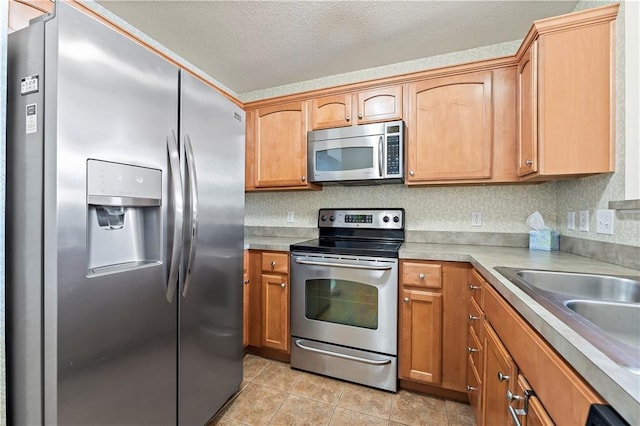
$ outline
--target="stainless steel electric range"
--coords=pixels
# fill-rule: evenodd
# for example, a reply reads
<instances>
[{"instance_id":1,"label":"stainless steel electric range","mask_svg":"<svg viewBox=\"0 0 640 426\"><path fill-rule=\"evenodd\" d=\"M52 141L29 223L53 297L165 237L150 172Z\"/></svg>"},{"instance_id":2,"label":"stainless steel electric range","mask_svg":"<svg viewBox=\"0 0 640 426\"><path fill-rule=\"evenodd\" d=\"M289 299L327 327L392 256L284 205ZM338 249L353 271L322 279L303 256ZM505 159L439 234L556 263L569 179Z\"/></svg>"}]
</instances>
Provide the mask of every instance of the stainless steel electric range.
<instances>
[{"instance_id":1,"label":"stainless steel electric range","mask_svg":"<svg viewBox=\"0 0 640 426\"><path fill-rule=\"evenodd\" d=\"M398 286L398 251L404 239L404 209L372 209L320 209L318 215L319 238L291 245L291 367L309 371L395 392L397 388L397 308Z\"/></svg>"}]
</instances>

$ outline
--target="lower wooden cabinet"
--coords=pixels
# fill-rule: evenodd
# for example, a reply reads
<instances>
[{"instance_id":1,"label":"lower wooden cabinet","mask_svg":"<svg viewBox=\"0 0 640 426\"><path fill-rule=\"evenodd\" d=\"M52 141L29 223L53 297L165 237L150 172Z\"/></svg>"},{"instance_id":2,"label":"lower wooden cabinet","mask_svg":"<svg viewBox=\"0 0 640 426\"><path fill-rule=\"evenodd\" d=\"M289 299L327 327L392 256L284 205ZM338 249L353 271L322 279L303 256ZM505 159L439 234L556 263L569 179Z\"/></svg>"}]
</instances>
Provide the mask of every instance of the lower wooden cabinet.
<instances>
[{"instance_id":1,"label":"lower wooden cabinet","mask_svg":"<svg viewBox=\"0 0 640 426\"><path fill-rule=\"evenodd\" d=\"M564 424L585 424L590 405L606 403L502 297L491 285L484 281L476 270L469 274L471 294L469 298L469 315L482 317L482 338L478 348L483 355L479 357L475 351L477 327L469 317L472 324L468 327L469 345L467 349L467 390L470 402L476 414L476 421L479 426L512 425L516 417L521 426Z\"/></svg>"},{"instance_id":2,"label":"lower wooden cabinet","mask_svg":"<svg viewBox=\"0 0 640 426\"><path fill-rule=\"evenodd\" d=\"M243 274L243 347L247 347L249 340L249 314L250 308L249 303L250 299L249 295L249 286L250 282L249 275L249 251L245 249L244 253Z\"/></svg>"},{"instance_id":3,"label":"lower wooden cabinet","mask_svg":"<svg viewBox=\"0 0 640 426\"><path fill-rule=\"evenodd\" d=\"M442 334L442 295L438 292L429 292L417 290L403 289L401 295L401 305L400 309L402 320L400 341L402 342L401 347L399 369L399 377L419 381L426 383L439 384L441 380Z\"/></svg>"},{"instance_id":4,"label":"lower wooden cabinet","mask_svg":"<svg viewBox=\"0 0 640 426\"><path fill-rule=\"evenodd\" d=\"M465 353L466 341L466 305L460 302L464 300L467 282L468 264L452 262L437 262L414 260L402 260L400 264L399 313L399 379L414 383L456 392L461 394L466 391L466 357Z\"/></svg>"},{"instance_id":5,"label":"lower wooden cabinet","mask_svg":"<svg viewBox=\"0 0 640 426\"><path fill-rule=\"evenodd\" d=\"M246 339L249 352L262 349L274 350L277 352L262 353L267 356L279 353L289 355L290 328L289 321L289 253L284 252L248 250L248 281L246 293L248 300L244 303L248 308L245 314L247 335ZM279 357L286 360L287 358Z\"/></svg>"}]
</instances>

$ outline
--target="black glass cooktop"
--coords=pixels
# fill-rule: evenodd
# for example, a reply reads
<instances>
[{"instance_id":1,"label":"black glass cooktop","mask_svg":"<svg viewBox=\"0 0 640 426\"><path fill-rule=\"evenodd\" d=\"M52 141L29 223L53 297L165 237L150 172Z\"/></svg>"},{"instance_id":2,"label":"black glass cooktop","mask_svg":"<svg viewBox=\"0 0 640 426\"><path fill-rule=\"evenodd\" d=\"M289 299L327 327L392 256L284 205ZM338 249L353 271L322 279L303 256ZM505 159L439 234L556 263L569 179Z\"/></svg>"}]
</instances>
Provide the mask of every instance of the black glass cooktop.
<instances>
[{"instance_id":1,"label":"black glass cooktop","mask_svg":"<svg viewBox=\"0 0 640 426\"><path fill-rule=\"evenodd\" d=\"M319 238L290 245L290 251L301 251L315 253L325 253L362 256L397 258L402 241L388 241L372 240L350 239L324 238Z\"/></svg>"}]
</instances>

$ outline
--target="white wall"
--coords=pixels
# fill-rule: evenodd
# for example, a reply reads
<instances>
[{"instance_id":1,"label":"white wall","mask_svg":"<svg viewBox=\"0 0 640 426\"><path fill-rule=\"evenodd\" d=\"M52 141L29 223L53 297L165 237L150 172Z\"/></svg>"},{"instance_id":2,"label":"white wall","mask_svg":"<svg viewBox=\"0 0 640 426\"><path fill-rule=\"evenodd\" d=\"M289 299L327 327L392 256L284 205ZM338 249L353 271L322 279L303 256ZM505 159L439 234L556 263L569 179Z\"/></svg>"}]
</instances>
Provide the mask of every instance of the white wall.
<instances>
[{"instance_id":1,"label":"white wall","mask_svg":"<svg viewBox=\"0 0 640 426\"><path fill-rule=\"evenodd\" d=\"M625 195L627 200L640 199L640 76L640 2L636 1L626 1L625 6L625 73L627 77L625 83L625 147L626 165L625 174Z\"/></svg>"}]
</instances>

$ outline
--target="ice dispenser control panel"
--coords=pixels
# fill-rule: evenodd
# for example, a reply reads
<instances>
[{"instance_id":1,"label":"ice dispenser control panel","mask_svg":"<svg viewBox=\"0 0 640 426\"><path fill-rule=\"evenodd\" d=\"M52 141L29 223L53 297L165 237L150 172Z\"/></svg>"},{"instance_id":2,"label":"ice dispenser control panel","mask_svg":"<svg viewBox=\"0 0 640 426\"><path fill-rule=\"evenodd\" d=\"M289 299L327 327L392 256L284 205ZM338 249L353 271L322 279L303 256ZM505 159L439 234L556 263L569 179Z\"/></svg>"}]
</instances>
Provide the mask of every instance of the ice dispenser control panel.
<instances>
[{"instance_id":1,"label":"ice dispenser control panel","mask_svg":"<svg viewBox=\"0 0 640 426\"><path fill-rule=\"evenodd\" d=\"M97 160L87 160L87 195L89 204L104 205L116 205L145 206L160 205L162 188L161 170Z\"/></svg>"}]
</instances>

